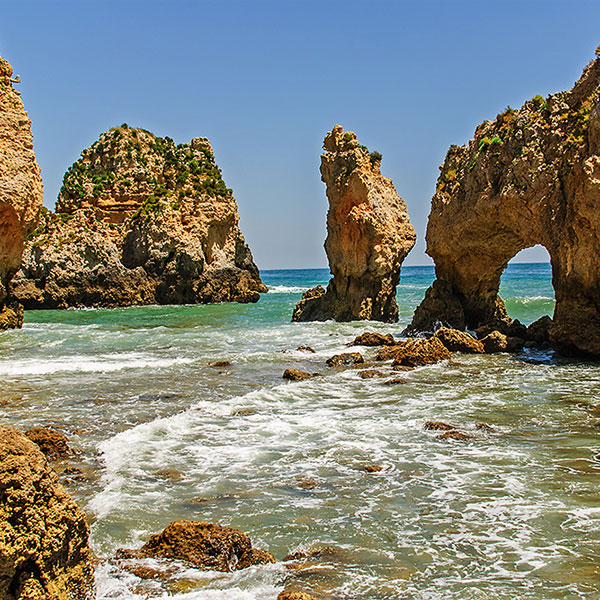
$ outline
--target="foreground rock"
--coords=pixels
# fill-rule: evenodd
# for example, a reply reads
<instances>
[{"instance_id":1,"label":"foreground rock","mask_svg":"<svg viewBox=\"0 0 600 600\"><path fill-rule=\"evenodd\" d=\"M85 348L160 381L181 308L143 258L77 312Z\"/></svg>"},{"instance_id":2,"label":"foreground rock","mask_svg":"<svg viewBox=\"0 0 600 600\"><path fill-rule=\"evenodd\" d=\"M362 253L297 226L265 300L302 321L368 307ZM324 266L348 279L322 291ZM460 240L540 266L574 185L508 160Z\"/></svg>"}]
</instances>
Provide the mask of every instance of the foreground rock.
<instances>
[{"instance_id":1,"label":"foreground rock","mask_svg":"<svg viewBox=\"0 0 600 600\"><path fill-rule=\"evenodd\" d=\"M92 559L88 543L89 531L84 515L57 480L56 473L49 467L46 459L37 446L26 437L13 428L0 426L0 599L41 600L90 600L94 594L94 579Z\"/></svg>"},{"instance_id":2,"label":"foreground rock","mask_svg":"<svg viewBox=\"0 0 600 600\"><path fill-rule=\"evenodd\" d=\"M352 352L350 353L344 353L332 356L326 362L327 366L333 367L346 366L356 364L360 364L364 363L364 358L360 353L356 352Z\"/></svg>"},{"instance_id":3,"label":"foreground rock","mask_svg":"<svg viewBox=\"0 0 600 600\"><path fill-rule=\"evenodd\" d=\"M175 521L168 526L161 533L151 536L148 542L138 550L118 550L118 558L165 558L181 560L197 568L210 570L225 571L239 570L253 565L273 563L274 559L270 553L252 548L251 542L247 535L235 529L197 521Z\"/></svg>"},{"instance_id":4,"label":"foreground rock","mask_svg":"<svg viewBox=\"0 0 600 600\"><path fill-rule=\"evenodd\" d=\"M337 124L324 140L325 153L321 157L321 177L327 188L329 206L325 247L332 276L326 291L320 286L305 293L293 312L292 321L309 321L333 319L337 321L347 321L364 319L393 322L399 317L395 296L402 262L415 243L416 236L408 217L405 203L398 195L391 180L380 175L381 155L375 152L371 153L358 142L354 133L345 131Z\"/></svg>"},{"instance_id":5,"label":"foreground rock","mask_svg":"<svg viewBox=\"0 0 600 600\"><path fill-rule=\"evenodd\" d=\"M474 329L486 324L509 336L523 337L503 330L510 321L498 292L501 275L509 260L522 249L541 243L551 256L556 303L553 321L549 328L549 339L560 353L600 356L600 241L598 237L600 226L600 63L598 59L591 62L571 90L529 100L518 110L508 109L494 119L480 124L468 146L451 146L441 169L427 227L427 252L435 261L437 278L414 314L412 330L433 330L438 321L458 329Z\"/></svg>"},{"instance_id":6,"label":"foreground rock","mask_svg":"<svg viewBox=\"0 0 600 600\"><path fill-rule=\"evenodd\" d=\"M291 590L284 590L278 595L277 600L316 600L314 597L304 592Z\"/></svg>"},{"instance_id":7,"label":"foreground rock","mask_svg":"<svg viewBox=\"0 0 600 600\"><path fill-rule=\"evenodd\" d=\"M365 332L355 338L352 342L347 345L352 346L358 346L358 345L375 347L373 346L394 345L395 341L391 334L385 334L385 335L377 333Z\"/></svg>"},{"instance_id":8,"label":"foreground rock","mask_svg":"<svg viewBox=\"0 0 600 600\"><path fill-rule=\"evenodd\" d=\"M25 237L35 228L43 200L43 191L40 170L33 151L33 140L30 122L19 93L14 89L14 84L19 83L18 79L12 77L13 71L11 65L0 57L0 330L21 327L23 322L23 307L11 297L10 284L13 277L20 268Z\"/></svg>"},{"instance_id":9,"label":"foreground rock","mask_svg":"<svg viewBox=\"0 0 600 600\"><path fill-rule=\"evenodd\" d=\"M26 437L36 444L45 456L50 460L55 460L68 457L71 453L68 443L68 438L63 434L52 429L39 427L31 429L25 432Z\"/></svg>"},{"instance_id":10,"label":"foreground rock","mask_svg":"<svg viewBox=\"0 0 600 600\"><path fill-rule=\"evenodd\" d=\"M113 306L258 301L260 292L266 291L238 225L239 217L232 191L225 186L208 140L196 137L190 143L177 145L169 138L160 138L142 129L129 128L125 124L102 134L66 172L54 213L44 210L38 227L25 246L22 269L14 280L14 295L28 308L62 308L82 306Z\"/></svg>"},{"instance_id":11,"label":"foreground rock","mask_svg":"<svg viewBox=\"0 0 600 600\"><path fill-rule=\"evenodd\" d=\"M290 381L301 381L320 375L316 373L311 374L298 369L286 369L282 375L283 379Z\"/></svg>"}]
</instances>

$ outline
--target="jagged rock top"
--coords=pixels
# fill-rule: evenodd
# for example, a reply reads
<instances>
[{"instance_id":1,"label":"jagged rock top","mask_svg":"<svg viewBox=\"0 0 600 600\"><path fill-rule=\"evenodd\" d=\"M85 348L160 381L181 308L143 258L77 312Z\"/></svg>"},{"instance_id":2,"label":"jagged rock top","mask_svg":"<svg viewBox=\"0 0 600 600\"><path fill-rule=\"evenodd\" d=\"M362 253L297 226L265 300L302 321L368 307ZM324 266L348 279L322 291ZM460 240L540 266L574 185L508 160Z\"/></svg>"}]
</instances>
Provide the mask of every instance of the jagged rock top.
<instances>
[{"instance_id":1,"label":"jagged rock top","mask_svg":"<svg viewBox=\"0 0 600 600\"><path fill-rule=\"evenodd\" d=\"M232 191L225 186L220 169L216 165L210 142L205 138L195 138L185 144L177 144L169 137L159 137L143 129L129 127L124 124L102 134L96 142L82 152L81 157L66 172L56 206L56 213L72 214L77 209L92 207L100 218L110 222L120 223L139 209L146 212L155 211L164 203L176 204L184 200L209 196L220 201L234 202Z\"/></svg>"}]
</instances>

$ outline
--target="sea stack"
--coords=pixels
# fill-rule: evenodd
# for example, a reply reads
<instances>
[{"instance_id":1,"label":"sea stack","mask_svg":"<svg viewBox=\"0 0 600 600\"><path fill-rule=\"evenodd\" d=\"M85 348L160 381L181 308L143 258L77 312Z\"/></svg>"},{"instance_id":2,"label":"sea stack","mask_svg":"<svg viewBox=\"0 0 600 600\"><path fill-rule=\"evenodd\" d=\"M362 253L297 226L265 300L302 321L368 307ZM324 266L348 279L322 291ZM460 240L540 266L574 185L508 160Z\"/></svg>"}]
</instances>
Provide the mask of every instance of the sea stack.
<instances>
[{"instance_id":1,"label":"sea stack","mask_svg":"<svg viewBox=\"0 0 600 600\"><path fill-rule=\"evenodd\" d=\"M381 155L360 145L354 132L345 132L339 124L325 138L320 170L329 202L325 248L332 276L326 290L319 286L305 293L293 312L292 321L313 321L333 319L337 321L368 320L395 322L398 318L398 309L395 296L402 262L415 243L416 236L408 216L405 203L395 190L392 180L381 175Z\"/></svg>"},{"instance_id":2,"label":"sea stack","mask_svg":"<svg viewBox=\"0 0 600 600\"><path fill-rule=\"evenodd\" d=\"M0 57L0 330L21 327L23 320L23 307L11 297L10 284L21 263L24 239L36 225L43 200L43 191L40 170L34 155L31 123L25 110L19 93L13 86L19 82L19 78L13 78L13 71L11 65Z\"/></svg>"},{"instance_id":3,"label":"sea stack","mask_svg":"<svg viewBox=\"0 0 600 600\"><path fill-rule=\"evenodd\" d=\"M548 250L551 258L556 307L549 333L552 344L560 352L567 355L600 356L600 163L600 58L591 62L571 90L529 100L518 111L508 108L493 121L486 121L477 127L474 138L465 146L451 146L441 167L427 228L427 252L435 261L436 279L415 313L411 327L413 331L431 330L442 324L459 329L506 329L511 321L498 294L500 277L510 259L523 249L540 244Z\"/></svg>"},{"instance_id":4,"label":"sea stack","mask_svg":"<svg viewBox=\"0 0 600 600\"><path fill-rule=\"evenodd\" d=\"M226 187L207 138L196 138L185 144L175 144L169 137L161 138L143 129L131 128L124 124L104 133L69 169L65 175L54 213L44 210L38 227L25 246L22 269L14 279L14 293L26 308L108 307L151 304L183 304L223 302L256 302L266 290L238 224L239 216L232 190Z\"/></svg>"}]
</instances>

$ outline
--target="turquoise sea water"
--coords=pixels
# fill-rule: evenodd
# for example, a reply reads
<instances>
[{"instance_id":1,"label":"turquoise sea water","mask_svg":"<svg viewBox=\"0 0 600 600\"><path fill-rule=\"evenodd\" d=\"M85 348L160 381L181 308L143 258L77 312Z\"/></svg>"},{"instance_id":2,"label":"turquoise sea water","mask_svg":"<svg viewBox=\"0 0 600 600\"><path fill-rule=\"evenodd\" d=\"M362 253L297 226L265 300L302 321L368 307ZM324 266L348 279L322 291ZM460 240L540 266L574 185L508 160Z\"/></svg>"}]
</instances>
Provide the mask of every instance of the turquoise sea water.
<instances>
[{"instance_id":1,"label":"turquoise sea water","mask_svg":"<svg viewBox=\"0 0 600 600\"><path fill-rule=\"evenodd\" d=\"M373 323L290 323L291 311L304 290L328 280L327 270L268 271L261 274L270 291L256 304L27 312L24 329L0 335L1 422L20 427L51 426L67 433L77 454L69 463L83 469L84 477L62 476L69 490L89 516L94 550L100 558L97 571L98 599L143 598L274 600L283 588L296 586L324 599L555 599L600 597L600 535L599 450L600 405L596 401L600 370L596 364L559 359L550 352L525 351L522 355L455 356L453 361L402 373L405 384L389 386L384 382L398 376L388 365L374 364L386 377L361 380L356 369L330 369L324 362L365 329L400 335L434 275L431 267L404 267L398 292L400 323L392 325ZM336 552L296 570L281 562L232 573L202 572L179 564L170 581L142 581L113 558L117 547L135 547L176 519L199 519L238 528L249 534L256 547L267 549L280 559L292 551L332 545ZM500 289L510 315L528 323L554 310L549 265L508 265ZM427 420L445 420L473 436L470 442L443 441L422 427ZM280 376L289 367L324 374L300 383L285 383ZM376 350L357 347L371 363ZM228 368L209 367L216 360L230 360ZM365 464L384 467L377 473L366 473ZM300 345L311 345L315 354L295 350ZM492 429L477 429L478 422L486 422Z\"/></svg>"}]
</instances>

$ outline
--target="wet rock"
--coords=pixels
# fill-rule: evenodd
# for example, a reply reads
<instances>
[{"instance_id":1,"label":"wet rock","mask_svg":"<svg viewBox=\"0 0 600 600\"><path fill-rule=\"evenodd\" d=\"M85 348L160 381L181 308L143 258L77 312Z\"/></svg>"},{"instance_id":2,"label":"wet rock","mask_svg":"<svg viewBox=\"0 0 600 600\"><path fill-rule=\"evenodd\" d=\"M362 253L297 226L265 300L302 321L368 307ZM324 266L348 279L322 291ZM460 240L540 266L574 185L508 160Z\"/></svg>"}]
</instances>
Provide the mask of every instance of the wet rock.
<instances>
[{"instance_id":1,"label":"wet rock","mask_svg":"<svg viewBox=\"0 0 600 600\"><path fill-rule=\"evenodd\" d=\"M385 335L377 333L365 332L354 339L348 346L368 346L372 347L377 346L393 345L395 341L392 335L390 333Z\"/></svg>"},{"instance_id":2,"label":"wet rock","mask_svg":"<svg viewBox=\"0 0 600 600\"><path fill-rule=\"evenodd\" d=\"M494 430L495 429L486 423L482 422L477 422L479 423L475 423L475 428L479 430L484 431L490 432Z\"/></svg>"},{"instance_id":3,"label":"wet rock","mask_svg":"<svg viewBox=\"0 0 600 600\"><path fill-rule=\"evenodd\" d=\"M275 562L274 557L269 552L253 548L246 552L241 556L237 566L238 571L252 566L270 564Z\"/></svg>"},{"instance_id":4,"label":"wet rock","mask_svg":"<svg viewBox=\"0 0 600 600\"><path fill-rule=\"evenodd\" d=\"M524 339L527 337L527 327L522 324L518 319L514 319L506 328L504 332L508 337L516 337Z\"/></svg>"},{"instance_id":5,"label":"wet rock","mask_svg":"<svg viewBox=\"0 0 600 600\"><path fill-rule=\"evenodd\" d=\"M403 365L398 365L396 364L392 366L392 370L398 372L406 372L414 370L414 367Z\"/></svg>"},{"instance_id":6,"label":"wet rock","mask_svg":"<svg viewBox=\"0 0 600 600\"><path fill-rule=\"evenodd\" d=\"M447 431L437 436L437 439L444 440L450 439L457 441L467 441L472 439L472 436L457 430L450 430L452 431Z\"/></svg>"},{"instance_id":7,"label":"wet rock","mask_svg":"<svg viewBox=\"0 0 600 600\"><path fill-rule=\"evenodd\" d=\"M508 340L507 336L498 331L493 331L484 337L481 341L484 348L485 353L493 353L506 352L508 345Z\"/></svg>"},{"instance_id":8,"label":"wet rock","mask_svg":"<svg viewBox=\"0 0 600 600\"><path fill-rule=\"evenodd\" d=\"M526 336L523 336L539 345L545 343L549 343L550 339L550 329L553 323L552 319L548 316L544 316L539 319L528 326L526 332Z\"/></svg>"},{"instance_id":9,"label":"wet rock","mask_svg":"<svg viewBox=\"0 0 600 600\"><path fill-rule=\"evenodd\" d=\"M455 427L446 423L438 421L427 421L424 425L424 430L441 431L446 431L455 430Z\"/></svg>"},{"instance_id":10,"label":"wet rock","mask_svg":"<svg viewBox=\"0 0 600 600\"><path fill-rule=\"evenodd\" d=\"M367 379L377 377L386 377L386 374L381 371L374 369L365 369L358 372L359 377L363 379Z\"/></svg>"},{"instance_id":11,"label":"wet rock","mask_svg":"<svg viewBox=\"0 0 600 600\"><path fill-rule=\"evenodd\" d=\"M468 333L454 329L444 327L437 330L434 336L441 341L444 346L451 352L476 353L483 353L484 349L483 344Z\"/></svg>"},{"instance_id":12,"label":"wet rock","mask_svg":"<svg viewBox=\"0 0 600 600\"><path fill-rule=\"evenodd\" d=\"M350 365L364 363L363 357L360 353L356 352L349 353L344 353L333 356L326 361L326 364L331 367L345 366Z\"/></svg>"},{"instance_id":13,"label":"wet rock","mask_svg":"<svg viewBox=\"0 0 600 600\"><path fill-rule=\"evenodd\" d=\"M514 353L519 352L524 348L525 340L520 337L507 336L507 352Z\"/></svg>"},{"instance_id":14,"label":"wet rock","mask_svg":"<svg viewBox=\"0 0 600 600\"><path fill-rule=\"evenodd\" d=\"M313 549L296 551L288 554L283 559L284 562L295 560L317 560L338 557L341 555L339 550L332 546L320 546Z\"/></svg>"},{"instance_id":15,"label":"wet rock","mask_svg":"<svg viewBox=\"0 0 600 600\"><path fill-rule=\"evenodd\" d=\"M56 460L65 458L72 454L68 444L68 438L63 434L52 429L48 428L38 427L26 431L25 434L31 441L35 443L49 460Z\"/></svg>"},{"instance_id":16,"label":"wet rock","mask_svg":"<svg viewBox=\"0 0 600 600\"><path fill-rule=\"evenodd\" d=\"M384 385L390 386L402 384L407 384L408 380L404 378L393 378L395 379L391 379L384 382Z\"/></svg>"},{"instance_id":17,"label":"wet rock","mask_svg":"<svg viewBox=\"0 0 600 600\"><path fill-rule=\"evenodd\" d=\"M254 414L254 410L250 409L236 409L231 412L231 416L248 416Z\"/></svg>"},{"instance_id":18,"label":"wet rock","mask_svg":"<svg viewBox=\"0 0 600 600\"><path fill-rule=\"evenodd\" d=\"M172 481L178 481L183 478L183 473L180 471L172 469L162 469L155 472L155 475L161 478Z\"/></svg>"},{"instance_id":19,"label":"wet rock","mask_svg":"<svg viewBox=\"0 0 600 600\"><path fill-rule=\"evenodd\" d=\"M49 466L47 460L37 445L15 429L0 426L0 598L8 600L91 600L94 595L94 574L92 557L88 542L89 530L84 514L58 482L57 475Z\"/></svg>"},{"instance_id":20,"label":"wet rock","mask_svg":"<svg viewBox=\"0 0 600 600\"><path fill-rule=\"evenodd\" d=\"M385 346L380 349L375 357L375 360L380 361L386 361L391 360L395 357L396 351L401 344L401 342L397 342L393 345L389 346Z\"/></svg>"},{"instance_id":21,"label":"wet rock","mask_svg":"<svg viewBox=\"0 0 600 600\"><path fill-rule=\"evenodd\" d=\"M382 176L380 171L381 155L368 152L358 141L353 132L344 132L342 126L336 125L324 140L325 153L321 157L321 174L327 188L329 206L325 247L332 276L326 291L320 288L310 296L305 293L293 312L292 321L308 321L334 319L339 322L365 319L392 322L397 321L396 287L399 283L401 263L415 243L416 236L408 217L405 203L398 195L391 180Z\"/></svg>"},{"instance_id":22,"label":"wet rock","mask_svg":"<svg viewBox=\"0 0 600 600\"><path fill-rule=\"evenodd\" d=\"M220 361L210 362L208 366L216 368L221 368L231 366L231 362L230 361L222 360L224 361Z\"/></svg>"},{"instance_id":23,"label":"wet rock","mask_svg":"<svg viewBox=\"0 0 600 600\"><path fill-rule=\"evenodd\" d=\"M176 521L169 524L162 533L151 536L148 542L138 550L119 549L117 556L121 558L166 558L180 560L197 568L210 570L229 571L247 567L253 564L264 564L268 553L254 554L250 539L247 535L238 530L205 522L195 521ZM257 559L259 563L252 562Z\"/></svg>"},{"instance_id":24,"label":"wet rock","mask_svg":"<svg viewBox=\"0 0 600 600\"><path fill-rule=\"evenodd\" d=\"M297 486L300 488L309 490L312 489L316 488L318 484L316 480L312 477L303 477L299 478Z\"/></svg>"},{"instance_id":25,"label":"wet rock","mask_svg":"<svg viewBox=\"0 0 600 600\"><path fill-rule=\"evenodd\" d=\"M397 346L394 346L395 351L394 355L393 366L399 365L413 367L421 366L435 363L450 358L450 353L438 338L428 338L430 339L415 338L411 338L404 342L400 342Z\"/></svg>"},{"instance_id":26,"label":"wet rock","mask_svg":"<svg viewBox=\"0 0 600 600\"><path fill-rule=\"evenodd\" d=\"M306 346L302 345L297 347L297 351L299 351L311 353L315 354L315 350L309 346Z\"/></svg>"},{"instance_id":27,"label":"wet rock","mask_svg":"<svg viewBox=\"0 0 600 600\"><path fill-rule=\"evenodd\" d=\"M284 590L278 595L277 600L316 600L314 597L304 592L291 590Z\"/></svg>"},{"instance_id":28,"label":"wet rock","mask_svg":"<svg viewBox=\"0 0 600 600\"><path fill-rule=\"evenodd\" d=\"M368 473L374 473L379 472L383 470L383 466L372 464L374 465L363 465L361 469Z\"/></svg>"},{"instance_id":29,"label":"wet rock","mask_svg":"<svg viewBox=\"0 0 600 600\"><path fill-rule=\"evenodd\" d=\"M314 376L310 374L301 370L295 369L286 369L283 374L282 378L291 381L300 381L312 378Z\"/></svg>"},{"instance_id":30,"label":"wet rock","mask_svg":"<svg viewBox=\"0 0 600 600\"><path fill-rule=\"evenodd\" d=\"M173 572L165 570L161 570L146 566L134 564L125 564L121 567L128 572L142 579L146 579L164 581L168 580L173 574Z\"/></svg>"}]
</instances>

